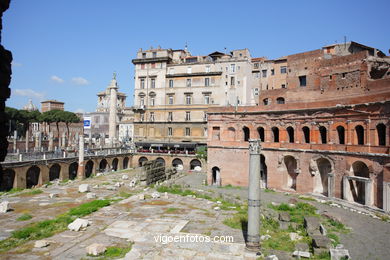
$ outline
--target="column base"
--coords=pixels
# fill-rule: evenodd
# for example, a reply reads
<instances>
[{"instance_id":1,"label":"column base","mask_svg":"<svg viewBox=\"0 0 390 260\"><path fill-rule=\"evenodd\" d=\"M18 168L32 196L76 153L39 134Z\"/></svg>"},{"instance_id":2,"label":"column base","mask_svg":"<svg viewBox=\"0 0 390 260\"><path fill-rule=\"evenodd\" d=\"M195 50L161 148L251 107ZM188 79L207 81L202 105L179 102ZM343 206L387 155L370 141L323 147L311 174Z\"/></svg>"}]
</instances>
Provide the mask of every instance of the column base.
<instances>
[{"instance_id":1,"label":"column base","mask_svg":"<svg viewBox=\"0 0 390 260\"><path fill-rule=\"evenodd\" d=\"M246 242L246 250L250 251L251 252L260 252L260 243L256 242Z\"/></svg>"}]
</instances>

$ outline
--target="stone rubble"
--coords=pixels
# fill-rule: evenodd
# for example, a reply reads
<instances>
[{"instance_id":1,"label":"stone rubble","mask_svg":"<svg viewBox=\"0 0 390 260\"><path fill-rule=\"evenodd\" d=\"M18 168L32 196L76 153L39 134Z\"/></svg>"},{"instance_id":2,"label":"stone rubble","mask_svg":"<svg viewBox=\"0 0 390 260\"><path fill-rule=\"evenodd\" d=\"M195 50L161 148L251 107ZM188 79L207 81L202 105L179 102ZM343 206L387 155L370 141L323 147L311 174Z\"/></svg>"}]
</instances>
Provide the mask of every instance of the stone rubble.
<instances>
[{"instance_id":1,"label":"stone rubble","mask_svg":"<svg viewBox=\"0 0 390 260\"><path fill-rule=\"evenodd\" d=\"M86 228L86 227L90 225L90 222L88 220L84 219L77 218L77 219L73 221L73 222L68 225L69 230L74 231L79 231Z\"/></svg>"},{"instance_id":2,"label":"stone rubble","mask_svg":"<svg viewBox=\"0 0 390 260\"><path fill-rule=\"evenodd\" d=\"M0 203L0 213L6 213L9 209L10 211L10 205L8 201L4 201Z\"/></svg>"},{"instance_id":3,"label":"stone rubble","mask_svg":"<svg viewBox=\"0 0 390 260\"><path fill-rule=\"evenodd\" d=\"M80 186L79 184L78 191L81 193L89 192L90 190L89 184L81 184Z\"/></svg>"},{"instance_id":4,"label":"stone rubble","mask_svg":"<svg viewBox=\"0 0 390 260\"><path fill-rule=\"evenodd\" d=\"M38 240L36 241L35 242L34 247L37 248L41 248L46 247L50 245L50 242L47 240Z\"/></svg>"},{"instance_id":5,"label":"stone rubble","mask_svg":"<svg viewBox=\"0 0 390 260\"><path fill-rule=\"evenodd\" d=\"M97 243L94 243L86 247L86 250L88 255L97 256L103 254L107 249L105 245Z\"/></svg>"},{"instance_id":6,"label":"stone rubble","mask_svg":"<svg viewBox=\"0 0 390 260\"><path fill-rule=\"evenodd\" d=\"M88 198L86 199L93 199L97 198L97 195L94 193L87 193L86 197Z\"/></svg>"}]
</instances>

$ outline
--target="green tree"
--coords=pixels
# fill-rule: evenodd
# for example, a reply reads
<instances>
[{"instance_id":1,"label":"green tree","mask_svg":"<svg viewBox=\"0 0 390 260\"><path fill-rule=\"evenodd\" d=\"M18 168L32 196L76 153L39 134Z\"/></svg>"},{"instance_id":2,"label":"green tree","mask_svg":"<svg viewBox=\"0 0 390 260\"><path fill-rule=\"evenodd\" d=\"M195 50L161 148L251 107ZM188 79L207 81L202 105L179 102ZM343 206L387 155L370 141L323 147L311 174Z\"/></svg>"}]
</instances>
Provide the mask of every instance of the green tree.
<instances>
[{"instance_id":1,"label":"green tree","mask_svg":"<svg viewBox=\"0 0 390 260\"><path fill-rule=\"evenodd\" d=\"M14 108L8 107L5 108L6 120L7 127L9 130L9 136L14 130L18 130L19 123L19 119L20 115L19 110Z\"/></svg>"},{"instance_id":2,"label":"green tree","mask_svg":"<svg viewBox=\"0 0 390 260\"><path fill-rule=\"evenodd\" d=\"M63 113L61 113L61 116L66 125L67 131L67 137L69 141L69 125L72 123L79 123L80 121L80 119L75 113L67 111L63 111Z\"/></svg>"},{"instance_id":3,"label":"green tree","mask_svg":"<svg viewBox=\"0 0 390 260\"><path fill-rule=\"evenodd\" d=\"M25 137L28 130L29 131L30 122L31 123L36 122L40 122L41 113L39 111L35 110L36 111L19 110L18 117L18 122L23 125L23 132L25 133Z\"/></svg>"}]
</instances>

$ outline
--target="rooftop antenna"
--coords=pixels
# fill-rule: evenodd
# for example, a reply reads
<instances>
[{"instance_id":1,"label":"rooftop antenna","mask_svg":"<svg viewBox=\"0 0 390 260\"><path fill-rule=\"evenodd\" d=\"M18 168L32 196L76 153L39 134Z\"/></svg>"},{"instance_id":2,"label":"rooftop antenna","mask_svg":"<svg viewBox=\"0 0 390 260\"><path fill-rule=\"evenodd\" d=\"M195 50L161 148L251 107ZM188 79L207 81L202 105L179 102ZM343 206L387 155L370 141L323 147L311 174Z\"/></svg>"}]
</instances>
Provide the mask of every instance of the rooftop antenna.
<instances>
[{"instance_id":1,"label":"rooftop antenna","mask_svg":"<svg viewBox=\"0 0 390 260\"><path fill-rule=\"evenodd\" d=\"M227 49L228 48L224 47L224 51L225 55L227 53Z\"/></svg>"},{"instance_id":2,"label":"rooftop antenna","mask_svg":"<svg viewBox=\"0 0 390 260\"><path fill-rule=\"evenodd\" d=\"M113 79L116 80L116 79L117 74L115 70L113 73Z\"/></svg>"},{"instance_id":3,"label":"rooftop antenna","mask_svg":"<svg viewBox=\"0 0 390 260\"><path fill-rule=\"evenodd\" d=\"M185 51L187 51L188 47L187 40L185 43Z\"/></svg>"},{"instance_id":4,"label":"rooftop antenna","mask_svg":"<svg viewBox=\"0 0 390 260\"><path fill-rule=\"evenodd\" d=\"M346 44L347 38L348 37L344 36L344 47L346 50Z\"/></svg>"}]
</instances>

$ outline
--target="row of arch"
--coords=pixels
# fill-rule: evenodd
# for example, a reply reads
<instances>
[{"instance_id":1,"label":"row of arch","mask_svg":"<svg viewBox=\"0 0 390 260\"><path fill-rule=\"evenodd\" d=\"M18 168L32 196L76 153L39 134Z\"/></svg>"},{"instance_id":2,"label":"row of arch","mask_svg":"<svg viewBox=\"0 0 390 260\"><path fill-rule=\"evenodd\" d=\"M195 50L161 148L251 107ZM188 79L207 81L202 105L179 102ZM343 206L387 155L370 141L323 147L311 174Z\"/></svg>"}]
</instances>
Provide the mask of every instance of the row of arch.
<instances>
[{"instance_id":1,"label":"row of arch","mask_svg":"<svg viewBox=\"0 0 390 260\"><path fill-rule=\"evenodd\" d=\"M67 179L74 180L77 176L78 166L78 162L71 162L67 168L68 169L62 169L65 168L58 163L52 164L49 168L49 173L48 180L51 181L58 179ZM39 184L40 175L42 174L42 168L47 166L43 166L33 165L27 169L26 173L26 188L31 188ZM4 169L0 181L0 191L6 191L11 189L14 187L15 175L15 170L11 169ZM118 170L119 162L119 158L114 158L110 166L106 159L101 159L97 164L96 172L101 172L109 170ZM85 165L85 177L88 178L94 173L95 162L91 160L88 160ZM122 169L126 169L129 168L129 157L125 157L122 162ZM61 176L61 170L67 170L69 176Z\"/></svg>"},{"instance_id":2,"label":"row of arch","mask_svg":"<svg viewBox=\"0 0 390 260\"><path fill-rule=\"evenodd\" d=\"M381 123L376 125L377 145L382 146L386 146L386 132L387 128L385 124ZM367 143L365 135L365 128L361 125L355 125L354 131L356 138L356 142L353 144L360 145L364 145ZM346 130L344 126L340 125L336 127L337 137L336 144L346 144ZM302 137L301 139L303 143L310 143L313 138L311 132L312 132L308 126L303 126L300 133ZM328 129L324 126L318 126L319 136L319 142L323 144L328 143L329 136L328 135ZM287 142L291 143L295 143L295 129L291 126L289 126L285 129L287 134ZM280 142L280 128L275 126L271 128L271 141L276 142ZM258 137L263 143L266 139L266 132L263 126L257 128ZM236 140L236 131L234 127L228 127L228 133L227 138L230 140ZM243 135L243 140L248 141L251 135L250 130L247 126L242 127Z\"/></svg>"},{"instance_id":3,"label":"row of arch","mask_svg":"<svg viewBox=\"0 0 390 260\"><path fill-rule=\"evenodd\" d=\"M184 165L182 160L180 158L176 158L172 160L172 164L171 166L176 168L178 170L182 170L184 169ZM192 159L189 164L189 169L192 170L196 170L198 166L199 167L202 168L202 164L200 160L196 159ZM145 163L143 162L148 161L148 158L144 156L143 156L139 158L138 162L138 166L140 167ZM161 163L161 164L165 166L166 164L165 160L161 157L157 157L159 158L156 158L156 161Z\"/></svg>"}]
</instances>

